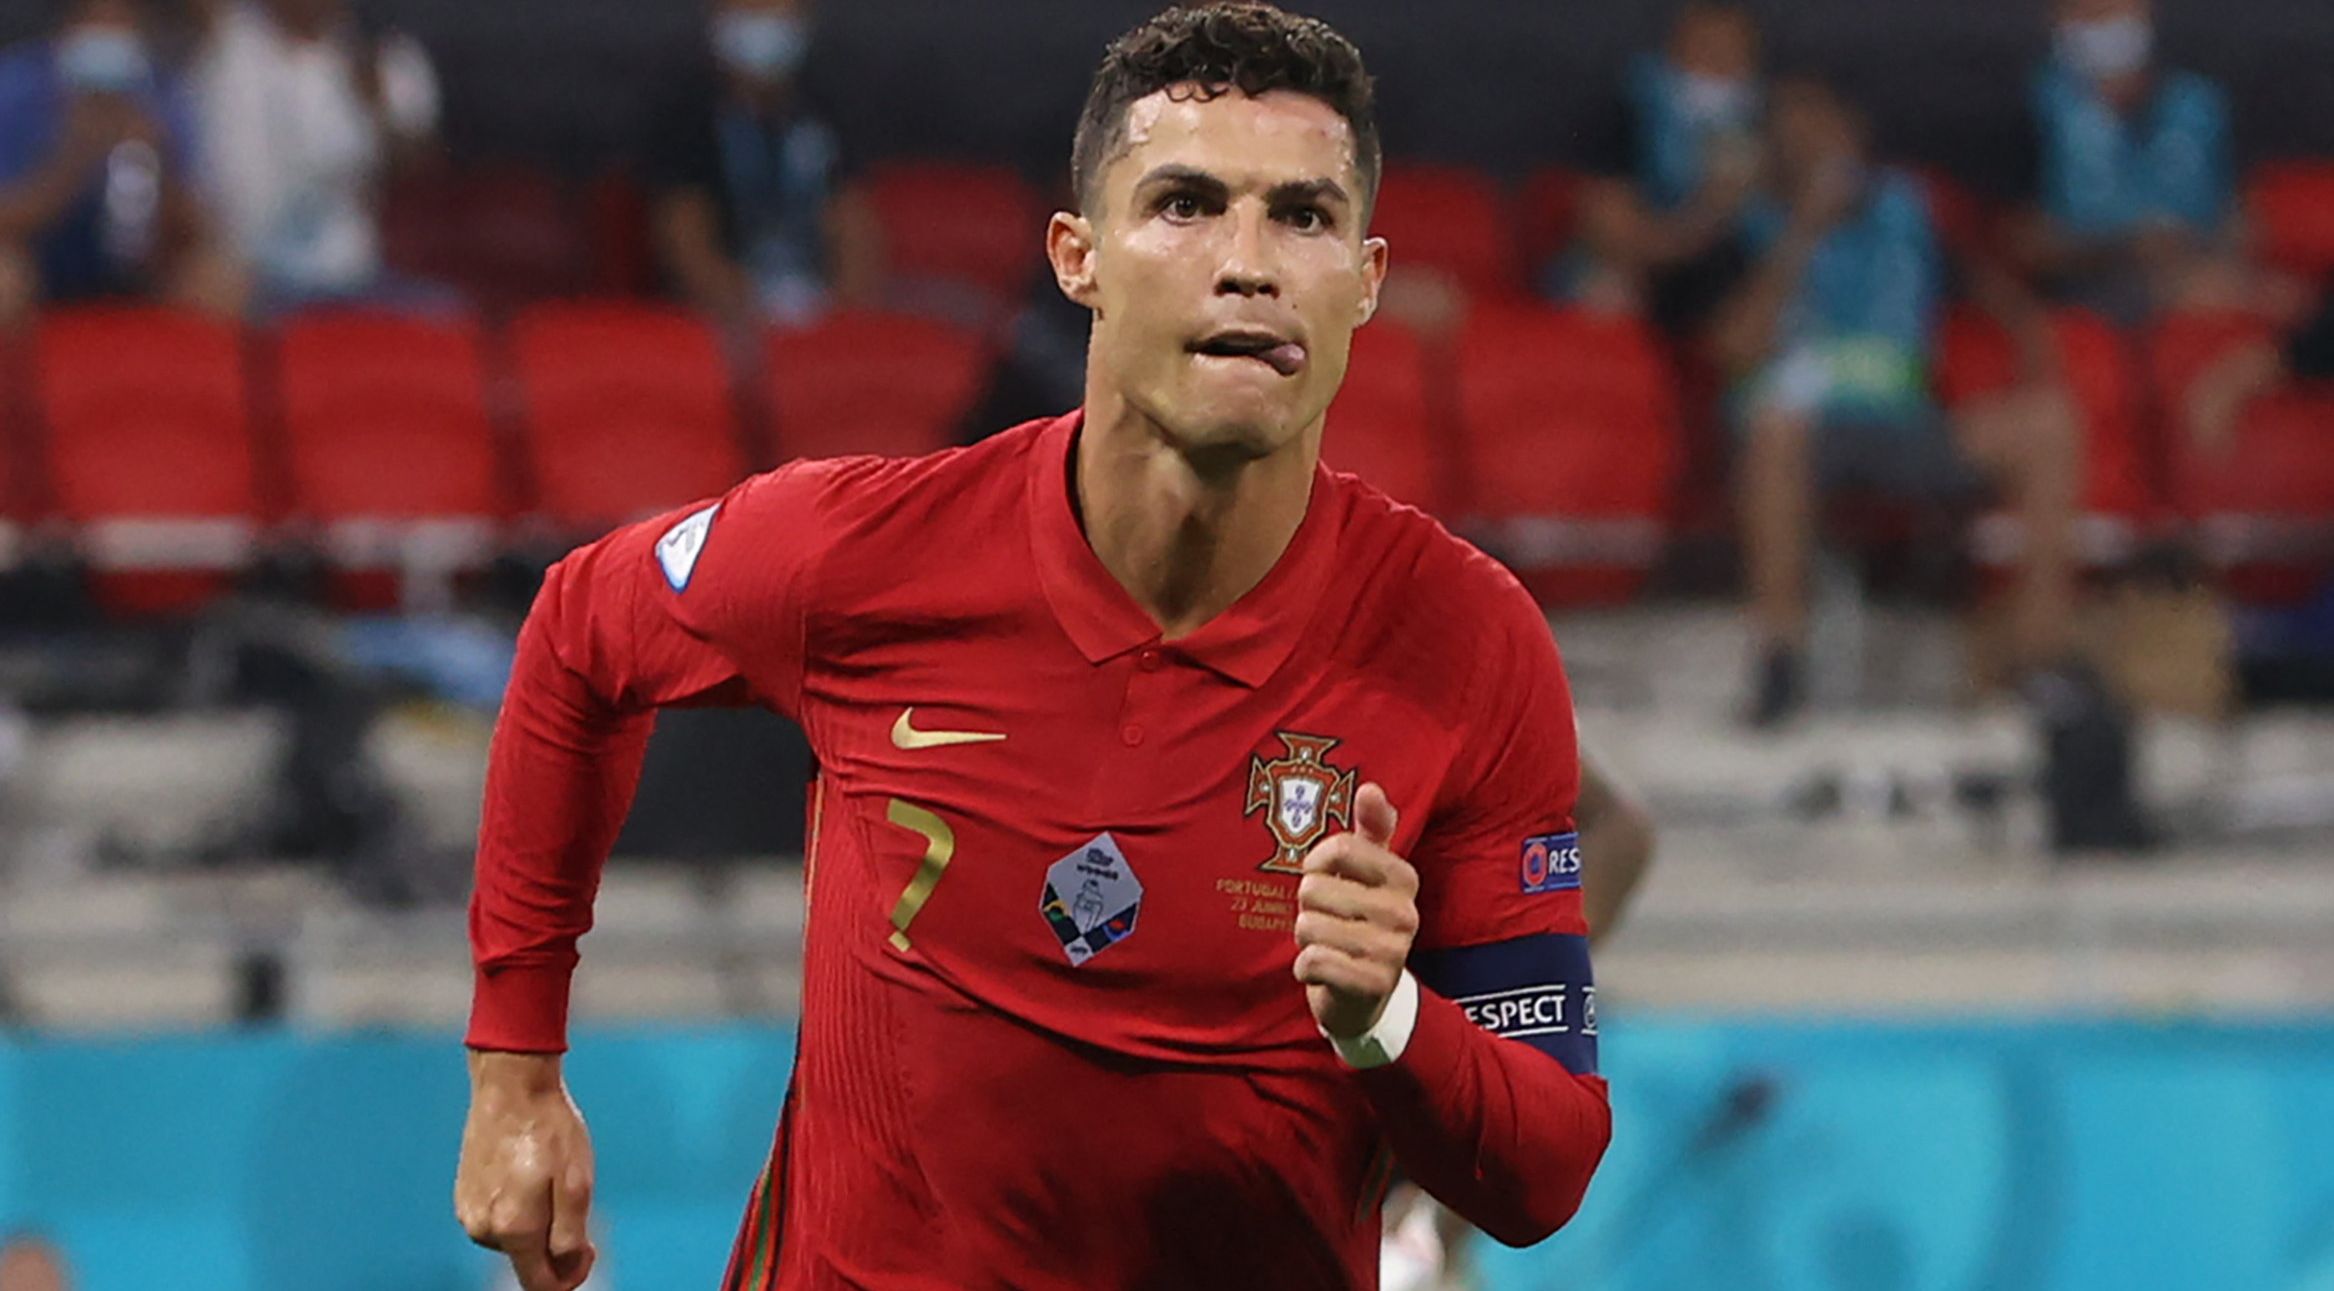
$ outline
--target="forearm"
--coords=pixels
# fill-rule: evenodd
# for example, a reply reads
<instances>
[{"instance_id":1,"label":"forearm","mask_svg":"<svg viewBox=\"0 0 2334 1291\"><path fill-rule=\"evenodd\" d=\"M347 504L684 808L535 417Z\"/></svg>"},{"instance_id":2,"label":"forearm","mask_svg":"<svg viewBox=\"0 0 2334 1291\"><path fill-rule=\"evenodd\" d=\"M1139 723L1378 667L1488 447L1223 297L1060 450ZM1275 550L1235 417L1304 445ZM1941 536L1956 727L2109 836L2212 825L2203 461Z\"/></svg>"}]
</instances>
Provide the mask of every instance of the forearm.
<instances>
[{"instance_id":1,"label":"forearm","mask_svg":"<svg viewBox=\"0 0 2334 1291\"><path fill-rule=\"evenodd\" d=\"M1481 1030L1453 1002L1421 987L1415 1026L1398 1061L1357 1073L1405 1172L1451 1209L1509 1246L1531 1245L1557 1230L1576 1212L1610 1139L1611 1119L1605 1083L1595 1075L1575 1075L1546 1052Z\"/></svg>"},{"instance_id":2,"label":"forearm","mask_svg":"<svg viewBox=\"0 0 2334 1291\"><path fill-rule=\"evenodd\" d=\"M667 196L656 213L655 236L661 259L676 285L695 307L722 317L741 316L751 310L753 287L741 267L722 248L718 215L708 198L696 191L684 191Z\"/></svg>"},{"instance_id":3,"label":"forearm","mask_svg":"<svg viewBox=\"0 0 2334 1291\"><path fill-rule=\"evenodd\" d=\"M861 308L875 308L881 304L885 271L884 250L881 227L870 201L862 193L852 189L837 197L828 214L828 233L832 250L832 275L834 295L844 305Z\"/></svg>"},{"instance_id":4,"label":"forearm","mask_svg":"<svg viewBox=\"0 0 2334 1291\"><path fill-rule=\"evenodd\" d=\"M1735 207L1707 198L1699 198L1673 212L1655 216L1646 225L1639 251L1643 261L1656 265L1672 265L1700 257L1723 240L1739 213Z\"/></svg>"},{"instance_id":5,"label":"forearm","mask_svg":"<svg viewBox=\"0 0 2334 1291\"><path fill-rule=\"evenodd\" d=\"M63 213L81 193L85 169L59 160L53 160L17 181L0 186L0 242L21 242L36 236Z\"/></svg>"},{"instance_id":6,"label":"forearm","mask_svg":"<svg viewBox=\"0 0 2334 1291\"><path fill-rule=\"evenodd\" d=\"M1787 234L1752 274L1746 286L1721 313L1713 338L1722 364L1737 375L1745 374L1772 355L1784 313L1795 296L1818 241L1817 236L1795 230Z\"/></svg>"},{"instance_id":7,"label":"forearm","mask_svg":"<svg viewBox=\"0 0 2334 1291\"><path fill-rule=\"evenodd\" d=\"M1576 812L1583 856L1582 895L1592 945L1600 943L1613 932L1652 859L1656 833L1649 813L1617 789L1595 764L1584 759L1581 794Z\"/></svg>"},{"instance_id":8,"label":"forearm","mask_svg":"<svg viewBox=\"0 0 2334 1291\"><path fill-rule=\"evenodd\" d=\"M563 662L552 648L550 622L557 617L556 591L551 589L528 620L492 746L470 916L470 937L477 976L469 1042L474 1048L551 1054L564 1049L569 984L577 959L576 942L589 928L600 872L630 804L653 718L645 713L621 714Z\"/></svg>"}]
</instances>

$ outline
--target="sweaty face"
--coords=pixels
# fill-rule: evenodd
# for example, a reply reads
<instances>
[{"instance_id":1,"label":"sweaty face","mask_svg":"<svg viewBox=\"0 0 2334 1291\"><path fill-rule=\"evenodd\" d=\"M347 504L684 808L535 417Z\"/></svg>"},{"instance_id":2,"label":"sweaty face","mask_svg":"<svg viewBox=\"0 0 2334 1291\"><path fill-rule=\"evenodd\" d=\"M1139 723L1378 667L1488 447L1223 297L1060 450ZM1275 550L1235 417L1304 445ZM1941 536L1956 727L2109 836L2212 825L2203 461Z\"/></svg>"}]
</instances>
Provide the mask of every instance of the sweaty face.
<instances>
[{"instance_id":1,"label":"sweaty face","mask_svg":"<svg viewBox=\"0 0 2334 1291\"><path fill-rule=\"evenodd\" d=\"M1066 292L1096 312L1089 359L1094 378L1160 427L1183 450L1252 459L1297 442L1323 415L1345 374L1352 333L1373 311L1385 264L1384 243L1364 237L1363 195L1350 126L1333 108L1306 95L1278 91L1251 98L1235 91L1204 100L1185 92L1159 92L1128 107L1125 147L1105 165L1082 225L1085 236L1066 254L1058 219L1055 262Z\"/></svg>"}]
</instances>

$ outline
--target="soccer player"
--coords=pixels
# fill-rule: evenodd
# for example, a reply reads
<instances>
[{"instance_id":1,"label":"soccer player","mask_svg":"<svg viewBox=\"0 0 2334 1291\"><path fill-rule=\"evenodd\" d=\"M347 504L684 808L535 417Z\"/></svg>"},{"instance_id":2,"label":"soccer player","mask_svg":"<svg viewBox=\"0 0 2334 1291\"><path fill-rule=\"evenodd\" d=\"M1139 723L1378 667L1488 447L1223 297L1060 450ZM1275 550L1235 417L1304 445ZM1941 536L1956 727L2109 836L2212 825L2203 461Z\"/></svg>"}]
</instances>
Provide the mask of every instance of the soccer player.
<instances>
[{"instance_id":1,"label":"soccer player","mask_svg":"<svg viewBox=\"0 0 2334 1291\"><path fill-rule=\"evenodd\" d=\"M1083 408L927 459L802 461L577 551L553 569L527 622L492 755L471 924L478 983L469 1040L474 1091L454 1200L471 1236L510 1255L528 1291L575 1287L588 1272L589 1139L560 1078L569 978L657 706L758 702L799 720L821 763L806 865L809 908L798 1059L769 1165L750 1201L725 1288L1363 1288L1375 1286L1380 1196L1396 1168L1504 1242L1539 1241L1575 1212L1609 1138L1572 817L1578 774L1570 694L1543 617L1507 572L1430 521L1318 462L1326 414L1384 275L1388 248L1365 234L1380 163L1368 78L1355 47L1321 22L1243 3L1164 12L1110 46L1072 146L1079 211L1054 215L1044 241L1059 287L1094 314Z\"/></svg>"}]
</instances>

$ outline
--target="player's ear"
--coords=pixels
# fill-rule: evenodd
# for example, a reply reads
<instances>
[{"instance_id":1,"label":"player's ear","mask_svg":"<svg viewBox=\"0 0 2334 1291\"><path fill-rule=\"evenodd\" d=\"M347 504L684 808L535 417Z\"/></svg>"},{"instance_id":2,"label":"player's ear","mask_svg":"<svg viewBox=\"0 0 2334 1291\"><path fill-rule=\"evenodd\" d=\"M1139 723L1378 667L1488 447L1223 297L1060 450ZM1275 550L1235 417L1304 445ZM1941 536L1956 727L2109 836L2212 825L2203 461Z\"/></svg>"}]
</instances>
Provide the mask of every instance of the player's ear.
<instances>
[{"instance_id":1,"label":"player's ear","mask_svg":"<svg viewBox=\"0 0 2334 1291\"><path fill-rule=\"evenodd\" d=\"M1357 326L1367 324L1373 317L1378 308L1381 292L1389 264L1389 246L1383 237L1367 237L1363 243L1363 262L1364 287Z\"/></svg>"},{"instance_id":2,"label":"player's ear","mask_svg":"<svg viewBox=\"0 0 2334 1291\"><path fill-rule=\"evenodd\" d=\"M1059 288L1071 301L1091 309L1097 308L1094 264L1096 248L1096 234L1091 220L1083 214L1057 212L1051 217L1046 234L1047 256Z\"/></svg>"}]
</instances>

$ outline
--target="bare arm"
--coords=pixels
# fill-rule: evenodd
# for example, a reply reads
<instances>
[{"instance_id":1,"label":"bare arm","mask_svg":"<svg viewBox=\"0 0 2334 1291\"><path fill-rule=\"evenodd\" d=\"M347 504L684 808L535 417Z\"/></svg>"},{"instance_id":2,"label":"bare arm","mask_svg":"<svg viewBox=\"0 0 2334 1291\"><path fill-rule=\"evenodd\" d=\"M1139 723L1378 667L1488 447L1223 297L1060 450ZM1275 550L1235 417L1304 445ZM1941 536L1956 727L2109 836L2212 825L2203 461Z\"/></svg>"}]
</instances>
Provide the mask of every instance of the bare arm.
<instances>
[{"instance_id":1,"label":"bare arm","mask_svg":"<svg viewBox=\"0 0 2334 1291\"><path fill-rule=\"evenodd\" d=\"M1652 861L1656 839L1653 820L1643 807L1616 787L1596 762L1583 755L1579 801L1574 812L1584 859L1582 874L1585 913L1593 946L1609 937Z\"/></svg>"},{"instance_id":2,"label":"bare arm","mask_svg":"<svg viewBox=\"0 0 2334 1291\"><path fill-rule=\"evenodd\" d=\"M1748 281L1720 310L1711 332L1712 347L1723 369L1737 375L1749 372L1773 355L1784 314L1799 291L1804 274L1821 240L1821 232L1795 223L1755 267Z\"/></svg>"},{"instance_id":3,"label":"bare arm","mask_svg":"<svg viewBox=\"0 0 2334 1291\"><path fill-rule=\"evenodd\" d=\"M64 126L47 159L16 180L0 185L0 242L22 242L37 236L78 200L113 146L135 134L152 130L136 102L118 95L86 95L76 98L67 110Z\"/></svg>"},{"instance_id":4,"label":"bare arm","mask_svg":"<svg viewBox=\"0 0 2334 1291\"><path fill-rule=\"evenodd\" d=\"M826 214L826 230L831 252L831 270L835 297L843 305L859 308L873 308L881 304L885 274L885 248L874 206L862 189L847 186L830 202Z\"/></svg>"},{"instance_id":5,"label":"bare arm","mask_svg":"<svg viewBox=\"0 0 2334 1291\"><path fill-rule=\"evenodd\" d=\"M2234 444L2238 419L2246 404L2275 388L2287 375L2284 359L2275 344L2265 339L2245 343L2218 357L2195 378L2186 394L2184 411L2186 427L2193 449L2214 456L2225 456Z\"/></svg>"},{"instance_id":6,"label":"bare arm","mask_svg":"<svg viewBox=\"0 0 2334 1291\"><path fill-rule=\"evenodd\" d=\"M724 319L744 319L753 313L754 290L746 272L722 248L718 212L712 198L700 189L681 189L660 196L654 214L653 231L660 258L692 305Z\"/></svg>"},{"instance_id":7,"label":"bare arm","mask_svg":"<svg viewBox=\"0 0 2334 1291\"><path fill-rule=\"evenodd\" d=\"M1650 209L1628 181L1611 179L1595 181L1583 192L1581 219L1590 244L1605 255L1628 265L1657 268L1695 259L1723 241L1733 227L1751 190L1749 177L1730 172L1711 181L1679 208L1666 212Z\"/></svg>"}]
</instances>

